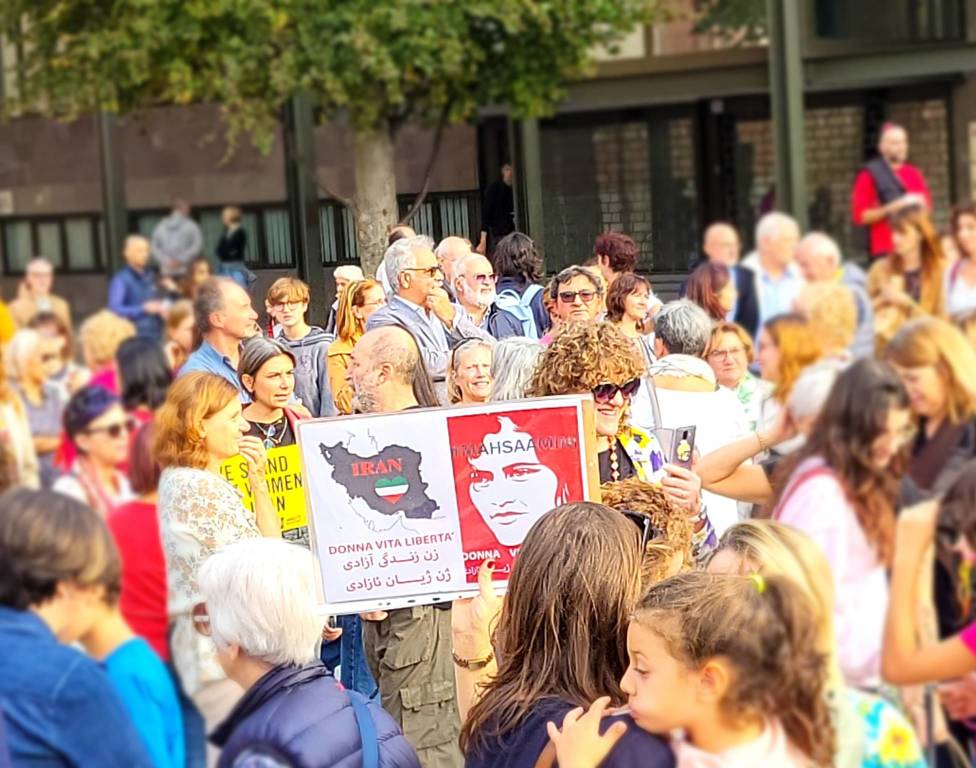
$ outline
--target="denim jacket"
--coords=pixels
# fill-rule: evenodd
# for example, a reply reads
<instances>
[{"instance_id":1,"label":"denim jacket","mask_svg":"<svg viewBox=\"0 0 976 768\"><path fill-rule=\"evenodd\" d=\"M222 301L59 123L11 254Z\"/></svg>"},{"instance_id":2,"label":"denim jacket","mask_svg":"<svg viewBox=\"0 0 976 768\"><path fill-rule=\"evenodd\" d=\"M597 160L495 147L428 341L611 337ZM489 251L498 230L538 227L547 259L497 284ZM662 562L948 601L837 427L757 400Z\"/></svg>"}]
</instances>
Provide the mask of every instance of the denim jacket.
<instances>
[{"instance_id":1,"label":"denim jacket","mask_svg":"<svg viewBox=\"0 0 976 768\"><path fill-rule=\"evenodd\" d=\"M106 674L96 663L76 650L61 644L43 621L35 613L0 606L0 705L6 725L8 745L13 764L44 768L71 766L98 766L102 768L152 768L151 759Z\"/></svg>"}]
</instances>

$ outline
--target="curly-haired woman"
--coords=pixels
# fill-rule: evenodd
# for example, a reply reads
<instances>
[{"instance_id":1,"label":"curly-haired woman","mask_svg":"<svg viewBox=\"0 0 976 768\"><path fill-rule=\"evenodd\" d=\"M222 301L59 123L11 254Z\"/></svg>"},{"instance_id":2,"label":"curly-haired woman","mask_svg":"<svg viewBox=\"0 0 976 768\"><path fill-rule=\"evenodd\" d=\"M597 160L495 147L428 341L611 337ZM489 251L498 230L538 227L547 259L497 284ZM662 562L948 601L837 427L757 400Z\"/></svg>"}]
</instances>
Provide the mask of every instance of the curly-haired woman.
<instances>
[{"instance_id":1,"label":"curly-haired woman","mask_svg":"<svg viewBox=\"0 0 976 768\"><path fill-rule=\"evenodd\" d=\"M158 491L158 514L167 567L168 607L172 627L171 646L173 660L183 686L204 717L208 732L223 720L244 691L221 670L212 643L195 632L191 612L194 605L200 601L197 579L203 562L221 547L245 538L263 536L280 537L280 523L270 499L264 477L267 456L260 438L246 436L250 426L243 416L237 388L219 376L200 372L184 375L174 383L155 420L154 455L163 468ZM223 462L239 454L243 455L255 501L254 512L245 508L236 489L220 474Z\"/></svg>"},{"instance_id":2,"label":"curly-haired woman","mask_svg":"<svg viewBox=\"0 0 976 768\"><path fill-rule=\"evenodd\" d=\"M665 465L665 457L655 436L631 424L629 417L630 401L639 386L646 369L640 350L611 323L570 323L560 328L540 358L528 393L533 396L592 393L595 403L595 428L601 483L614 482L635 476L647 482L660 483L673 502L692 512L696 533L696 543L701 545L715 536L700 504L700 482L694 474L680 467Z\"/></svg>"}]
</instances>

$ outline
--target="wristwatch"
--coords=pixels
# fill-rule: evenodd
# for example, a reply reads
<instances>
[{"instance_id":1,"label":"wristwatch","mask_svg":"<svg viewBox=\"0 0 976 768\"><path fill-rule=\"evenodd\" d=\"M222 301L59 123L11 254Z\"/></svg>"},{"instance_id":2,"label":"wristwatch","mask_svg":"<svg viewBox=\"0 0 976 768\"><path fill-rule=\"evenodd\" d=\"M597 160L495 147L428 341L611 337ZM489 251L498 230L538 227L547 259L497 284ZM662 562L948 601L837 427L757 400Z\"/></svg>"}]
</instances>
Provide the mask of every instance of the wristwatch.
<instances>
[{"instance_id":1,"label":"wristwatch","mask_svg":"<svg viewBox=\"0 0 976 768\"><path fill-rule=\"evenodd\" d=\"M453 661L459 667L471 671L477 671L483 669L494 660L494 652L489 652L488 656L472 659L464 659L460 657L452 651Z\"/></svg>"}]
</instances>

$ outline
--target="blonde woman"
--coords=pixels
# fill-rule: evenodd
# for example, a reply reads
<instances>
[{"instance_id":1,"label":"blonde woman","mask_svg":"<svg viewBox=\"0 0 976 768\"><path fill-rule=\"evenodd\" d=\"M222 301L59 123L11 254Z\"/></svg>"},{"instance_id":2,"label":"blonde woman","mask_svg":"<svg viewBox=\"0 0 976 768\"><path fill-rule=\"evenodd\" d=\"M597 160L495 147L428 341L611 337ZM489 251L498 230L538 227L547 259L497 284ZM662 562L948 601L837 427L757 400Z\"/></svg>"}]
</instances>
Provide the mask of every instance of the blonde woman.
<instances>
[{"instance_id":1,"label":"blonde woman","mask_svg":"<svg viewBox=\"0 0 976 768\"><path fill-rule=\"evenodd\" d=\"M782 576L792 581L805 593L814 609L815 624L819 627L820 649L828 658L828 695L837 738L834 765L838 768L859 768L872 765L883 765L889 768L922 768L926 765L911 726L897 710L882 698L859 691L845 683L838 660L838 640L834 623L834 583L830 566L820 547L810 538L791 526L773 521L752 521L737 523L724 534L708 565L708 570L714 573L737 574L760 573L765 576Z\"/></svg>"},{"instance_id":2,"label":"blonde woman","mask_svg":"<svg viewBox=\"0 0 976 768\"><path fill-rule=\"evenodd\" d=\"M94 386L101 386L114 395L120 395L118 379L115 364L115 355L122 342L129 338L136 336L136 328L134 324L106 309L92 315L82 323L79 332L79 341L81 345L85 364L91 372L91 378L87 384Z\"/></svg>"},{"instance_id":3,"label":"blonde woman","mask_svg":"<svg viewBox=\"0 0 976 768\"><path fill-rule=\"evenodd\" d=\"M857 307L853 293L847 286L837 283L819 282L806 285L801 291L794 304L796 311L805 318L819 340L823 355L821 359L847 362L852 359L851 349L857 328Z\"/></svg>"},{"instance_id":4,"label":"blonde woman","mask_svg":"<svg viewBox=\"0 0 976 768\"><path fill-rule=\"evenodd\" d=\"M330 387L339 414L352 414L352 389L346 378L353 347L365 331L365 325L370 316L380 307L386 304L386 296L380 283L375 280L369 279L349 283L343 288L338 301L336 320L336 339L327 349L327 370Z\"/></svg>"},{"instance_id":5,"label":"blonde woman","mask_svg":"<svg viewBox=\"0 0 976 768\"><path fill-rule=\"evenodd\" d=\"M909 473L921 490L941 493L946 490L969 459L976 457L976 352L958 329L946 321L930 316L909 321L893 338L886 351L886 359L895 369L908 392L912 410L919 420L919 433L913 444Z\"/></svg>"},{"instance_id":6,"label":"blonde woman","mask_svg":"<svg viewBox=\"0 0 976 768\"><path fill-rule=\"evenodd\" d=\"M493 383L491 371L493 350L493 344L479 339L466 339L451 352L447 373L447 390L451 404L470 404L487 403L491 398Z\"/></svg>"}]
</instances>

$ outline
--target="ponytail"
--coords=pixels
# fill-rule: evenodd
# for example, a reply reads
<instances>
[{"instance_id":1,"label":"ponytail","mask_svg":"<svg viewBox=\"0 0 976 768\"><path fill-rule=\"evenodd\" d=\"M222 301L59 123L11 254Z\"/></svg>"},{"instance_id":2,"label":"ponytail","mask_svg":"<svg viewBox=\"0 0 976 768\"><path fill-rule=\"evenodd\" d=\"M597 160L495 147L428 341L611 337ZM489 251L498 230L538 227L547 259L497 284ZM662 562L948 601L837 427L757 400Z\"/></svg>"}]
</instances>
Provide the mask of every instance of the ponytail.
<instances>
[{"instance_id":1,"label":"ponytail","mask_svg":"<svg viewBox=\"0 0 976 768\"><path fill-rule=\"evenodd\" d=\"M818 649L820 637L814 609L805 593L790 580L779 576L765 578L758 574L746 577L690 572L666 580L650 588L633 619L660 636L674 657L692 668L699 668L711 659L726 658L736 673L721 705L732 717L742 713L779 721L792 745L818 765L831 766L834 758L835 737L827 702L828 657Z\"/></svg>"}]
</instances>

